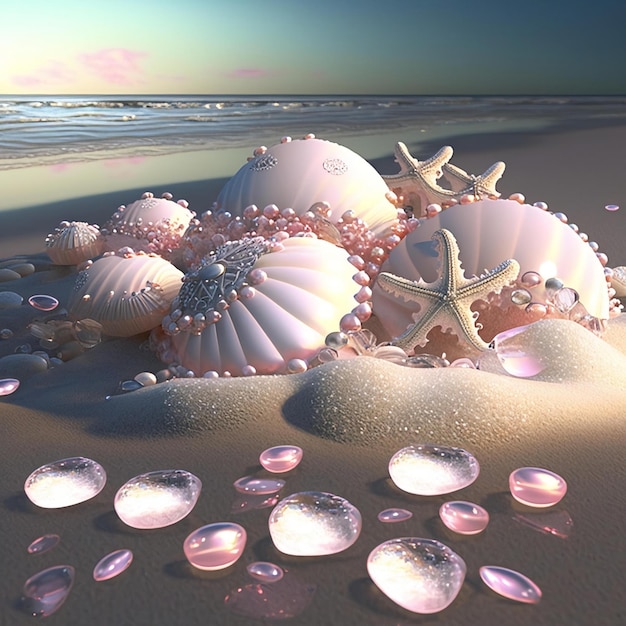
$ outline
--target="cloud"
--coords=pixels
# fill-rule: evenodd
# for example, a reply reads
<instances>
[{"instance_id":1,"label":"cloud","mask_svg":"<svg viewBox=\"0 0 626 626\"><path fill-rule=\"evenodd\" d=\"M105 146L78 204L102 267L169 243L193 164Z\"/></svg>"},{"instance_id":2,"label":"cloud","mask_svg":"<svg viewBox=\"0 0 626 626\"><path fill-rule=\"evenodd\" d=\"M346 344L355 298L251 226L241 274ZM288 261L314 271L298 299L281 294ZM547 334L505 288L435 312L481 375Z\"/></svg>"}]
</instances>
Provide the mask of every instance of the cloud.
<instances>
[{"instance_id":1,"label":"cloud","mask_svg":"<svg viewBox=\"0 0 626 626\"><path fill-rule=\"evenodd\" d=\"M232 78L254 79L267 77L271 75L270 71L260 68L237 68L226 74L227 77Z\"/></svg>"},{"instance_id":2,"label":"cloud","mask_svg":"<svg viewBox=\"0 0 626 626\"><path fill-rule=\"evenodd\" d=\"M94 52L81 54L78 59L92 74L109 84L126 85L142 83L143 71L139 62L147 55L143 52L124 48L106 48Z\"/></svg>"},{"instance_id":3,"label":"cloud","mask_svg":"<svg viewBox=\"0 0 626 626\"><path fill-rule=\"evenodd\" d=\"M14 75L12 79L14 83L23 87L30 87L48 85L57 85L72 82L73 78L73 73L64 63L57 61L50 61L46 64L27 74Z\"/></svg>"}]
</instances>

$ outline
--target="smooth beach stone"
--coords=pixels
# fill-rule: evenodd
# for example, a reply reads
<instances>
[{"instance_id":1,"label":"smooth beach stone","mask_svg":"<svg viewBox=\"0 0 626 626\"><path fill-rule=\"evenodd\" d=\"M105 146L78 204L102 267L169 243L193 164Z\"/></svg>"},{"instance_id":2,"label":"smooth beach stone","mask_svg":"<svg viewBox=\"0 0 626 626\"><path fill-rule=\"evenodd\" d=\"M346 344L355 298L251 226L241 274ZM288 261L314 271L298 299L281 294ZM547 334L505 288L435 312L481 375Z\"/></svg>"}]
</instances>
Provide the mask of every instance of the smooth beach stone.
<instances>
[{"instance_id":1,"label":"smooth beach stone","mask_svg":"<svg viewBox=\"0 0 626 626\"><path fill-rule=\"evenodd\" d=\"M330 493L309 491L292 494L280 501L270 514L268 526L272 540L276 548L283 553L296 556L318 556L334 554L347 549L356 541L360 534L362 521L360 511L345 499Z\"/></svg>"},{"instance_id":2,"label":"smooth beach stone","mask_svg":"<svg viewBox=\"0 0 626 626\"><path fill-rule=\"evenodd\" d=\"M497 566L482 566L479 570L480 577L489 588L500 595L509 599L524 603L535 604L541 600L542 593L539 587L530 579L517 571Z\"/></svg>"},{"instance_id":3,"label":"smooth beach stone","mask_svg":"<svg viewBox=\"0 0 626 626\"><path fill-rule=\"evenodd\" d=\"M23 297L15 292L8 291L0 292L0 309L9 309L16 308L22 305L23 301ZM0 270L1 273L4 270Z\"/></svg>"},{"instance_id":4,"label":"smooth beach stone","mask_svg":"<svg viewBox=\"0 0 626 626\"><path fill-rule=\"evenodd\" d=\"M465 579L466 565L463 559L446 545L431 539L405 537L392 539L381 544L372 550L367 561L368 574L379 589L398 605L412 612L426 614L438 612L450 605L459 593Z\"/></svg>"},{"instance_id":5,"label":"smooth beach stone","mask_svg":"<svg viewBox=\"0 0 626 626\"><path fill-rule=\"evenodd\" d=\"M56 534L46 534L36 539L28 546L27 551L30 554L42 554L51 550L59 544L61 538Z\"/></svg>"},{"instance_id":6,"label":"smooth beach stone","mask_svg":"<svg viewBox=\"0 0 626 626\"><path fill-rule=\"evenodd\" d=\"M21 275L17 272L11 269L7 268L2 268L0 271L0 283L4 282L8 282L20 279Z\"/></svg>"},{"instance_id":7,"label":"smooth beach stone","mask_svg":"<svg viewBox=\"0 0 626 626\"><path fill-rule=\"evenodd\" d=\"M159 470L136 476L128 481L117 491L114 501L114 508L121 520L129 526L140 529L150 529L159 528L174 524L188 515L194 507L200 494L202 484L199 478L184 470Z\"/></svg>"},{"instance_id":8,"label":"smooth beach stone","mask_svg":"<svg viewBox=\"0 0 626 626\"><path fill-rule=\"evenodd\" d=\"M524 334L528 327L527 325L510 329L497 334L491 341L499 361L507 373L513 376L525 378L536 375L545 368L539 356L534 353L533 347L524 342Z\"/></svg>"},{"instance_id":9,"label":"smooth beach stone","mask_svg":"<svg viewBox=\"0 0 626 626\"><path fill-rule=\"evenodd\" d=\"M22 608L27 612L37 617L46 617L57 611L66 600L73 586L75 574L75 569L69 565L61 565L48 568L34 575L27 580L23 587Z\"/></svg>"},{"instance_id":10,"label":"smooth beach stone","mask_svg":"<svg viewBox=\"0 0 626 626\"><path fill-rule=\"evenodd\" d=\"M259 461L263 468L272 473L283 473L293 469L302 461L303 451L300 447L292 445L282 445L272 447L263 451L259 457Z\"/></svg>"},{"instance_id":11,"label":"smooth beach stone","mask_svg":"<svg viewBox=\"0 0 626 626\"><path fill-rule=\"evenodd\" d=\"M142 372L138 374L133 379L142 385L143 387L151 386L157 383L157 379L156 375L151 372Z\"/></svg>"},{"instance_id":12,"label":"smooth beach stone","mask_svg":"<svg viewBox=\"0 0 626 626\"><path fill-rule=\"evenodd\" d=\"M103 557L95 566L93 572L93 579L98 582L108 580L117 576L126 570L131 564L133 560L133 554L131 550L127 549L121 549L110 553Z\"/></svg>"},{"instance_id":13,"label":"smooth beach stone","mask_svg":"<svg viewBox=\"0 0 626 626\"><path fill-rule=\"evenodd\" d=\"M106 473L100 464L86 457L71 457L41 466L30 474L25 482L24 491L31 502L43 508L60 508L74 505L93 498L104 488L106 481Z\"/></svg>"},{"instance_id":14,"label":"smooth beach stone","mask_svg":"<svg viewBox=\"0 0 626 626\"><path fill-rule=\"evenodd\" d=\"M18 388L20 384L19 380L12 378L5 378L0 380L0 397L9 395L15 392Z\"/></svg>"},{"instance_id":15,"label":"smooth beach stone","mask_svg":"<svg viewBox=\"0 0 626 626\"><path fill-rule=\"evenodd\" d=\"M185 555L190 564L199 569L212 571L227 568L236 562L243 553L247 539L246 530L238 524L230 522L220 522L204 526L193 531L185 540L183 546Z\"/></svg>"},{"instance_id":16,"label":"smooth beach stone","mask_svg":"<svg viewBox=\"0 0 626 626\"><path fill-rule=\"evenodd\" d=\"M378 513L377 519L381 522L386 523L391 523L405 521L409 519L413 516L413 513L405 509L399 508L390 508L382 511Z\"/></svg>"},{"instance_id":17,"label":"smooth beach stone","mask_svg":"<svg viewBox=\"0 0 626 626\"><path fill-rule=\"evenodd\" d=\"M473 503L464 501L453 501L444 503L440 508L439 513L441 519L445 526L456 533L468 535L472 535L482 532L487 526L489 522L489 513L482 507Z\"/></svg>"},{"instance_id":18,"label":"smooth beach stone","mask_svg":"<svg viewBox=\"0 0 626 626\"><path fill-rule=\"evenodd\" d=\"M402 490L414 494L427 496L444 494L459 490L473 483L479 475L480 468L478 462L474 456L465 449L425 444L407 446L393 455L389 463L389 473L395 485Z\"/></svg>"},{"instance_id":19,"label":"smooth beach stone","mask_svg":"<svg viewBox=\"0 0 626 626\"><path fill-rule=\"evenodd\" d=\"M534 507L549 507L559 502L567 492L567 483L562 477L555 473L545 469L533 467L524 467L514 470L509 477L509 487L512 495L515 499L523 504Z\"/></svg>"},{"instance_id":20,"label":"smooth beach stone","mask_svg":"<svg viewBox=\"0 0 626 626\"><path fill-rule=\"evenodd\" d=\"M0 378L9 377L18 379L22 382L31 376L44 372L48 369L48 364L46 360L39 356L31 354L23 354L10 354L0 358Z\"/></svg>"},{"instance_id":21,"label":"smooth beach stone","mask_svg":"<svg viewBox=\"0 0 626 626\"><path fill-rule=\"evenodd\" d=\"M273 583L282 579L284 575L284 570L279 566L271 562L257 561L249 564L246 568L249 575L253 578L261 582L268 583Z\"/></svg>"},{"instance_id":22,"label":"smooth beach stone","mask_svg":"<svg viewBox=\"0 0 626 626\"><path fill-rule=\"evenodd\" d=\"M27 300L32 307L42 311L52 311L58 306L59 302L56 298L48 295L41 294L32 296Z\"/></svg>"},{"instance_id":23,"label":"smooth beach stone","mask_svg":"<svg viewBox=\"0 0 626 626\"><path fill-rule=\"evenodd\" d=\"M12 265L8 268L14 271L18 273L21 277L25 277L30 275L34 273L36 268L32 263L20 263Z\"/></svg>"},{"instance_id":24,"label":"smooth beach stone","mask_svg":"<svg viewBox=\"0 0 626 626\"><path fill-rule=\"evenodd\" d=\"M262 495L270 495L276 493L285 485L285 481L280 479L266 478L259 478L252 476L246 476L239 479L233 483L234 488L241 493L248 493Z\"/></svg>"}]
</instances>

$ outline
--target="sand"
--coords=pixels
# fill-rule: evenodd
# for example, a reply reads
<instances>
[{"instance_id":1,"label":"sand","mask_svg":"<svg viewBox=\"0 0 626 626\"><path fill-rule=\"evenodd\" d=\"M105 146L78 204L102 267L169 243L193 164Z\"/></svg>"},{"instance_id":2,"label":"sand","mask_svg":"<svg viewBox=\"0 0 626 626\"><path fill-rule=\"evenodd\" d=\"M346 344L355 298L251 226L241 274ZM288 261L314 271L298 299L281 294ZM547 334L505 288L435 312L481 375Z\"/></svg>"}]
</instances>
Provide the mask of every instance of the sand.
<instances>
[{"instance_id":1,"label":"sand","mask_svg":"<svg viewBox=\"0 0 626 626\"><path fill-rule=\"evenodd\" d=\"M273 606L285 609L308 595L311 603L290 621L297 624L576 624L613 625L626 621L626 595L623 584L626 550L623 528L626 506L623 443L626 439L626 316L613 319L602 339L571 322L552 320L533 325L528 340L539 350L547 367L531 380L507 376L495 361L486 362L482 371L456 369L412 370L369 357L328 364L300 375L226 380L180 379L112 398L119 383L142 371L156 371L163 366L145 347L146 336L109 340L59 367L26 377L16 393L0 400L1 522L5 540L0 623L19 624L33 621L19 609L20 590L27 577L51 565L70 564L76 568L76 583L65 605L46 621L52 624L256 624L264 620L238 616L223 603L226 595L252 582L244 568L254 560L270 560L288 569L286 578L273 589ZM449 139L459 166L475 173L502 159L508 168L498 188L506 194L521 190L530 202L544 200L555 210L563 210L608 253L611 265L625 265L623 210L608 214L603 205L622 201L623 187L617 168L623 163L626 128L605 126L514 136ZM363 515L363 530L357 542L344 552L328 557L295 558L280 554L273 546L266 526L270 508L238 512L232 482L245 474L265 475L257 461L263 448L284 443L300 445L305 452L301 466L287 475L282 495L308 490L327 491L347 498ZM467 578L456 601L440 615L420 616L401 609L380 593L366 574L367 554L382 541L403 536L438 538L460 554L467 563ZM145 471L176 468L188 470L203 480L203 491L193 513L177 524L160 530L140 531L123 525L113 510L114 493L128 479ZM390 456L402 446L420 442L465 447L478 458L482 470L476 483L451 496L421 497L401 492L390 482L387 466ZM96 459L108 473L107 485L95 499L64 510L39 509L25 497L22 484L31 471L45 463L75 455ZM242 559L229 569L213 574L192 569L183 557L182 542L195 528L215 521L235 521L247 528L248 543ZM103 221L119 203L132 201L143 189L0 216L0 232L25 233L38 217L43 235L62 218ZM564 476L570 489L561 503L542 513L516 503L508 492L508 473L519 466L543 466ZM39 268L35 274L0 286L24 296L48 292L64 302L74 281L71 271L50 267L31 233L4 257L21 252ZM490 563L522 571L540 586L544 596L537 606L520 605L494 595L481 583L477 568ZM450 499L469 500L483 505L492 517L486 532L471 538L453 534L437 519L438 506ZM129 570L116 580L94 583L90 571L101 556L118 548L131 548L136 556ZM40 314L24 305L16 310L0 310L0 327L13 328L16 337L0 342L0 356L10 354L28 338L27 324ZM220 188L218 180L167 186L175 196L205 202L207 189ZM566 538L536 530L520 522L521 517L537 519L549 512L570 535ZM26 548L34 538L53 531L61 536L61 545L44 555L27 555ZM409 509L415 515L406 522L385 525L376 520L378 511L393 506ZM390 157L376 164L381 172L395 171Z\"/></svg>"}]
</instances>

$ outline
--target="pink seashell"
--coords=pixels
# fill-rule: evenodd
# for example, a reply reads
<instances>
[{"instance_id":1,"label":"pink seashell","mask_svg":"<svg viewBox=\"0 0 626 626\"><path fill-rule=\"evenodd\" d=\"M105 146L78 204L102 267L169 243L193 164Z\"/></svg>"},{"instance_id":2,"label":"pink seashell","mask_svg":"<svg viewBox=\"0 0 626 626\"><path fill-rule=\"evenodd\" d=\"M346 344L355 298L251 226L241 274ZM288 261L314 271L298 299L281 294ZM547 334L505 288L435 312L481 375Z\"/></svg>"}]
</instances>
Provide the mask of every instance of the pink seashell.
<instances>
[{"instance_id":1,"label":"pink seashell","mask_svg":"<svg viewBox=\"0 0 626 626\"><path fill-rule=\"evenodd\" d=\"M247 206L265 207L274 203L280 211L289 207L301 216L317 203L328 203L331 208L326 218L335 224L346 210L352 210L356 216L364 221L377 237L391 234L390 228L397 220L396 208L388 198L389 190L381 176L366 160L348 148L329 141L312 138L281 143L271 147L244 165L226 184L219 194L216 204L216 209L230 212L234 216L242 216Z\"/></svg>"},{"instance_id":2,"label":"pink seashell","mask_svg":"<svg viewBox=\"0 0 626 626\"><path fill-rule=\"evenodd\" d=\"M65 221L60 223L53 233L49 234L45 241L47 254L56 265L78 265L101 254L104 248L104 240L98 227L85 222Z\"/></svg>"},{"instance_id":3,"label":"pink seashell","mask_svg":"<svg viewBox=\"0 0 626 626\"><path fill-rule=\"evenodd\" d=\"M260 237L227 244L215 257L213 261L186 275L181 292L172 305L172 310L163 323L163 330L170 335L159 339L158 353L165 362L177 362L201 377L207 370L242 375L250 365L260 374L288 372L288 363L294 359L307 360L315 356L324 345L326 335L339 329L340 318L354 307L354 294L358 288L352 279L354 268L348 261L346 251L322 240L311 238L287 238L279 250L270 252L268 242ZM262 269L267 279L255 284L252 297L240 298L238 291L245 288L248 277Z\"/></svg>"},{"instance_id":4,"label":"pink seashell","mask_svg":"<svg viewBox=\"0 0 626 626\"><path fill-rule=\"evenodd\" d=\"M138 254L125 257L112 255L101 258L78 275L68 306L71 317L76 320L88 318L95 320L101 324L103 334L114 336L129 336L148 331L159 325L179 289L183 273L167 261L155 255Z\"/></svg>"}]
</instances>

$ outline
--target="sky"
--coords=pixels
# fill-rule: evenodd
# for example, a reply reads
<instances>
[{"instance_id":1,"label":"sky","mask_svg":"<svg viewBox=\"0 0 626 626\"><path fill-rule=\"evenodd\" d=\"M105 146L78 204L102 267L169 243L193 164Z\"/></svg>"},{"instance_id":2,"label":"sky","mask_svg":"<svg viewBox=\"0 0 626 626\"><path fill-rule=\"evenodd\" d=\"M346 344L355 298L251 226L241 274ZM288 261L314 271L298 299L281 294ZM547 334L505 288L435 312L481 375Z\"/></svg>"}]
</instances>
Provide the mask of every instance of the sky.
<instances>
[{"instance_id":1,"label":"sky","mask_svg":"<svg viewBox=\"0 0 626 626\"><path fill-rule=\"evenodd\" d=\"M0 94L40 95L55 94L431 94L470 95L493 94L626 94L626 2L622 0L444 0L88 0L30 0L0 9Z\"/></svg>"}]
</instances>

